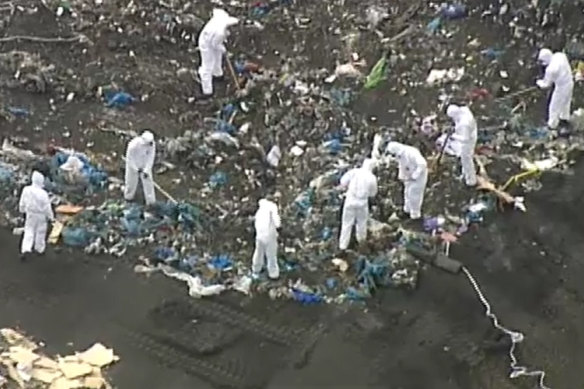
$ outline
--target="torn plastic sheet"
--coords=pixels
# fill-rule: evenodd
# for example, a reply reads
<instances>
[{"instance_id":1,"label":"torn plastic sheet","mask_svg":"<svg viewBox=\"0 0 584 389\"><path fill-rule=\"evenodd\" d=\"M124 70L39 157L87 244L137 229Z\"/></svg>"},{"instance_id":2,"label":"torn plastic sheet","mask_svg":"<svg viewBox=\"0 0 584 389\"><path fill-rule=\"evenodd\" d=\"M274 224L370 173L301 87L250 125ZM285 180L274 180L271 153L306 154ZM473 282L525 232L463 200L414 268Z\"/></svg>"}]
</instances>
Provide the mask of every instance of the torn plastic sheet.
<instances>
[{"instance_id":1,"label":"torn plastic sheet","mask_svg":"<svg viewBox=\"0 0 584 389\"><path fill-rule=\"evenodd\" d=\"M193 276L175 269L167 265L158 264L158 267L166 276L177 279L181 281L186 282L189 290L189 295L197 298L219 294L228 288L223 285L218 284L210 285L203 285L200 277Z\"/></svg>"}]
</instances>

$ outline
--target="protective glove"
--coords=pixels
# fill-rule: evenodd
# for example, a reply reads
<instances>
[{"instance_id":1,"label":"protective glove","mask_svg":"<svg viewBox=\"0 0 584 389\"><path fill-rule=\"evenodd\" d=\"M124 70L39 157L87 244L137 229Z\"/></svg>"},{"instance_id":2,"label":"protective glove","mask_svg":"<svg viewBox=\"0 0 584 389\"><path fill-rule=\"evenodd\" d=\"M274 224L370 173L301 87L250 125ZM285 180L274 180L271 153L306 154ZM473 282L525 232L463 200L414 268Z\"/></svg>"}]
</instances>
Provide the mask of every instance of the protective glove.
<instances>
[{"instance_id":1,"label":"protective glove","mask_svg":"<svg viewBox=\"0 0 584 389\"><path fill-rule=\"evenodd\" d=\"M536 81L536 85L540 88L542 89L546 89L547 87L547 85L544 80L540 79Z\"/></svg>"},{"instance_id":2,"label":"protective glove","mask_svg":"<svg viewBox=\"0 0 584 389\"><path fill-rule=\"evenodd\" d=\"M226 54L227 51L225 45L221 45L219 48L219 49L222 54Z\"/></svg>"},{"instance_id":3,"label":"protective glove","mask_svg":"<svg viewBox=\"0 0 584 389\"><path fill-rule=\"evenodd\" d=\"M404 181L407 179L408 173L407 175L407 170L402 168L399 168L398 171L398 178L400 181Z\"/></svg>"},{"instance_id":4,"label":"protective glove","mask_svg":"<svg viewBox=\"0 0 584 389\"><path fill-rule=\"evenodd\" d=\"M459 134L453 132L450 136L450 139L454 141L458 141L460 142L464 141L464 137Z\"/></svg>"}]
</instances>

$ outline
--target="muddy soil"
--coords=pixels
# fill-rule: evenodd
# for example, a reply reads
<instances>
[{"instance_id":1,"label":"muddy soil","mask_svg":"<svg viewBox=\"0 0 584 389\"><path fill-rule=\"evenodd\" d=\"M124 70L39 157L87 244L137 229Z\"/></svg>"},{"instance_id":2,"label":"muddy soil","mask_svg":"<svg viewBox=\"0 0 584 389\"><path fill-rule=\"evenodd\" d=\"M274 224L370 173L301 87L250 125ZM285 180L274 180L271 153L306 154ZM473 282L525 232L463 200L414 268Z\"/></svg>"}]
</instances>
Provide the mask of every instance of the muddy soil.
<instances>
[{"instance_id":1,"label":"muddy soil","mask_svg":"<svg viewBox=\"0 0 584 389\"><path fill-rule=\"evenodd\" d=\"M123 360L109 371L118 388L159 388L216 387L243 388L357 387L418 389L435 388L534 388L537 382L526 378L510 381L506 350L492 343L496 338L478 300L466 279L431 268L424 269L417 291L384 290L366 304L307 307L260 297L249 298L228 294L204 300L189 299L183 286L156 274L148 278L132 273L133 258L85 257L77 251L52 249L45 257L19 263L17 239L5 231L0 234L1 245L5 248L0 273L0 326L17 326L48 345L49 351L62 353L100 341L114 348ZM210 116L235 91L229 81L217 84L217 99L207 104L189 103L189 97L199 97L195 82L176 78L178 67L196 68L198 59L192 42L153 38L160 33L154 17L162 6L150 0L142 5L152 11L153 22L145 28L139 20L118 26L131 37L106 27L115 13L92 25L77 26L71 17L58 18L38 1L36 12L15 12L2 27L3 36L69 36L80 29L94 44L70 43L1 42L1 51L22 50L37 54L57 68L57 78L47 93L35 94L19 89L1 89L3 107L25 107L33 113L27 118L2 123L0 135L27 136L33 145L51 142L111 156L118 165L125 140L99 130L108 127L127 129L154 128L158 136L174 136L201 126L203 116ZM528 213L493 214L476 230L472 231L450 252L473 272L502 322L527 336L518 353L523 364L544 369L548 386L555 388L579 388L584 382L578 370L584 361L582 323L584 312L581 209L583 162L570 175L544 176L544 189L527 197ZM290 19L272 19L265 32L245 30L232 38L236 54L248 52L269 67L277 67L281 60L276 51L306 59L306 66L332 68L342 49L331 30L322 27L333 23L324 2L314 6L299 0L292 11L308 15L318 23L290 35L286 26ZM398 88L382 88L359 96L351 108L376 126L403 126L412 108L426 114L433 110L436 96L417 88L402 97ZM513 54L520 53L529 64L538 44L559 42L580 28L581 13L577 7L563 9L564 31L554 29L529 35L498 63L489 65L486 72L492 75L505 68L514 76L507 84L515 89L531 84L538 70L530 64L519 70ZM509 38L509 32L498 29L499 23L481 19L479 10L459 26L463 33L436 46L434 55L450 44L464 51L468 36L479 36L484 46L495 46ZM107 109L95 95L98 86L113 83L138 96L149 95L144 101L122 111ZM399 85L400 71L427 60L428 52L415 46L403 49L407 59L390 76L389 85ZM373 34L361 37L359 52L372 64L379 57L379 45L368 44ZM534 95L528 109L534 121L544 122L544 99ZM211 172L196 166L189 173L196 188ZM487 103L476 108L485 125L494 122ZM279 175L284 198L293 197L299 188L286 192L294 183ZM371 138L368 132L354 152L369 148ZM249 236L242 229L225 230L226 236ZM348 10L360 9L362 1L345 1ZM501 169L490 172L502 181L509 173ZM206 1L196 13L202 16L212 7ZM225 163L245 162L245 158L234 156ZM170 183L177 173L169 173L161 182ZM297 42L297 52L289 52L289 41ZM582 93L576 93L575 107L582 103ZM71 91L76 95L71 102L64 100ZM452 56L442 66L457 64ZM126 7L125 2L112 2L111 6ZM497 89L491 77L486 86ZM487 65L472 70L479 75ZM462 88L477 86L470 80ZM231 199L228 190L220 200ZM258 133L259 138L268 138L269 133ZM460 189L456 195L472 196ZM181 187L171 189L180 197ZM300 43L310 37L313 44Z\"/></svg>"}]
</instances>

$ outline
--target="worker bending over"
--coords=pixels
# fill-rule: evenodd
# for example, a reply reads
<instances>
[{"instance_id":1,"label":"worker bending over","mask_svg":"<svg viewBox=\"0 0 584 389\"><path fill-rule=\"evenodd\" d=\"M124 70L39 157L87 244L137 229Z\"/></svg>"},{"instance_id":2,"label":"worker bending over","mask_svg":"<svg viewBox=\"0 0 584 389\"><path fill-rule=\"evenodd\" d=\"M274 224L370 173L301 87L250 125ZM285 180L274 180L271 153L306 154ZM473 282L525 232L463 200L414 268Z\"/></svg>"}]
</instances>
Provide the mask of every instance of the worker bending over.
<instances>
[{"instance_id":1,"label":"worker bending over","mask_svg":"<svg viewBox=\"0 0 584 389\"><path fill-rule=\"evenodd\" d=\"M202 87L202 91L205 97L210 97L213 93L213 77L223 77L222 59L226 52L225 42L228 35L227 28L238 23L238 19L230 16L227 12L221 9L214 9L211 18L204 27L199 36L198 42L201 58L201 65L198 70Z\"/></svg>"},{"instance_id":2,"label":"worker bending over","mask_svg":"<svg viewBox=\"0 0 584 389\"><path fill-rule=\"evenodd\" d=\"M128 144L126 152L125 181L125 191L124 196L127 201L132 201L135 196L139 179L141 179L143 188L145 201L148 206L156 202L152 172L156 151L154 136L150 131L146 130L140 135L132 139Z\"/></svg>"},{"instance_id":3,"label":"worker bending over","mask_svg":"<svg viewBox=\"0 0 584 389\"><path fill-rule=\"evenodd\" d=\"M353 226L356 226L356 237L358 242L362 243L366 240L367 234L367 224L369 213L369 198L374 197L377 193L377 179L373 172L375 165L375 160L367 158L363 163L362 167L351 169L342 176L340 182L340 187L346 190L346 194L342 212L341 230L339 240L339 246L340 250L346 250L349 244Z\"/></svg>"},{"instance_id":4,"label":"worker bending over","mask_svg":"<svg viewBox=\"0 0 584 389\"><path fill-rule=\"evenodd\" d=\"M403 211L409 215L411 219L419 219L421 216L421 212L428 175L427 163L425 159L417 148L396 142L391 142L386 146L386 151L398 160L398 179L404 183L404 202Z\"/></svg>"},{"instance_id":5,"label":"worker bending over","mask_svg":"<svg viewBox=\"0 0 584 389\"><path fill-rule=\"evenodd\" d=\"M550 129L556 129L561 121L568 121L570 117L571 102L574 83L571 66L566 55L561 52L552 53L550 49L544 48L539 51L538 60L542 65L546 67L544 78L536 81L538 87L544 89L550 88L553 84L554 88L548 107L548 120L547 124Z\"/></svg>"}]
</instances>

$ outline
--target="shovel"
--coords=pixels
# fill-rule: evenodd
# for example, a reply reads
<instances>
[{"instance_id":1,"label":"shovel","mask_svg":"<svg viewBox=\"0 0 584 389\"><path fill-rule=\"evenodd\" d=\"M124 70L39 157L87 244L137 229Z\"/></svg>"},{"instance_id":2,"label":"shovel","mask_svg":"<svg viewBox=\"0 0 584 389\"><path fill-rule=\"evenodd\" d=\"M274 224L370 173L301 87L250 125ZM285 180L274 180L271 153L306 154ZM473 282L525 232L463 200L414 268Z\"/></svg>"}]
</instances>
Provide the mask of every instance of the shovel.
<instances>
[{"instance_id":1,"label":"shovel","mask_svg":"<svg viewBox=\"0 0 584 389\"><path fill-rule=\"evenodd\" d=\"M227 55L226 58L226 62L229 70L234 81L236 87L238 91L241 90L237 76L232 65L231 61Z\"/></svg>"},{"instance_id":2,"label":"shovel","mask_svg":"<svg viewBox=\"0 0 584 389\"><path fill-rule=\"evenodd\" d=\"M153 180L152 181L153 185L155 188L157 190L169 200L174 203L178 203L172 196L161 187ZM126 161L126 158L124 157L121 158L125 161ZM140 170L138 169L134 168L137 170Z\"/></svg>"},{"instance_id":3,"label":"shovel","mask_svg":"<svg viewBox=\"0 0 584 389\"><path fill-rule=\"evenodd\" d=\"M539 88L536 86L532 86L521 90L502 97L497 98L496 100L503 100L507 99L521 95L531 92Z\"/></svg>"}]
</instances>

